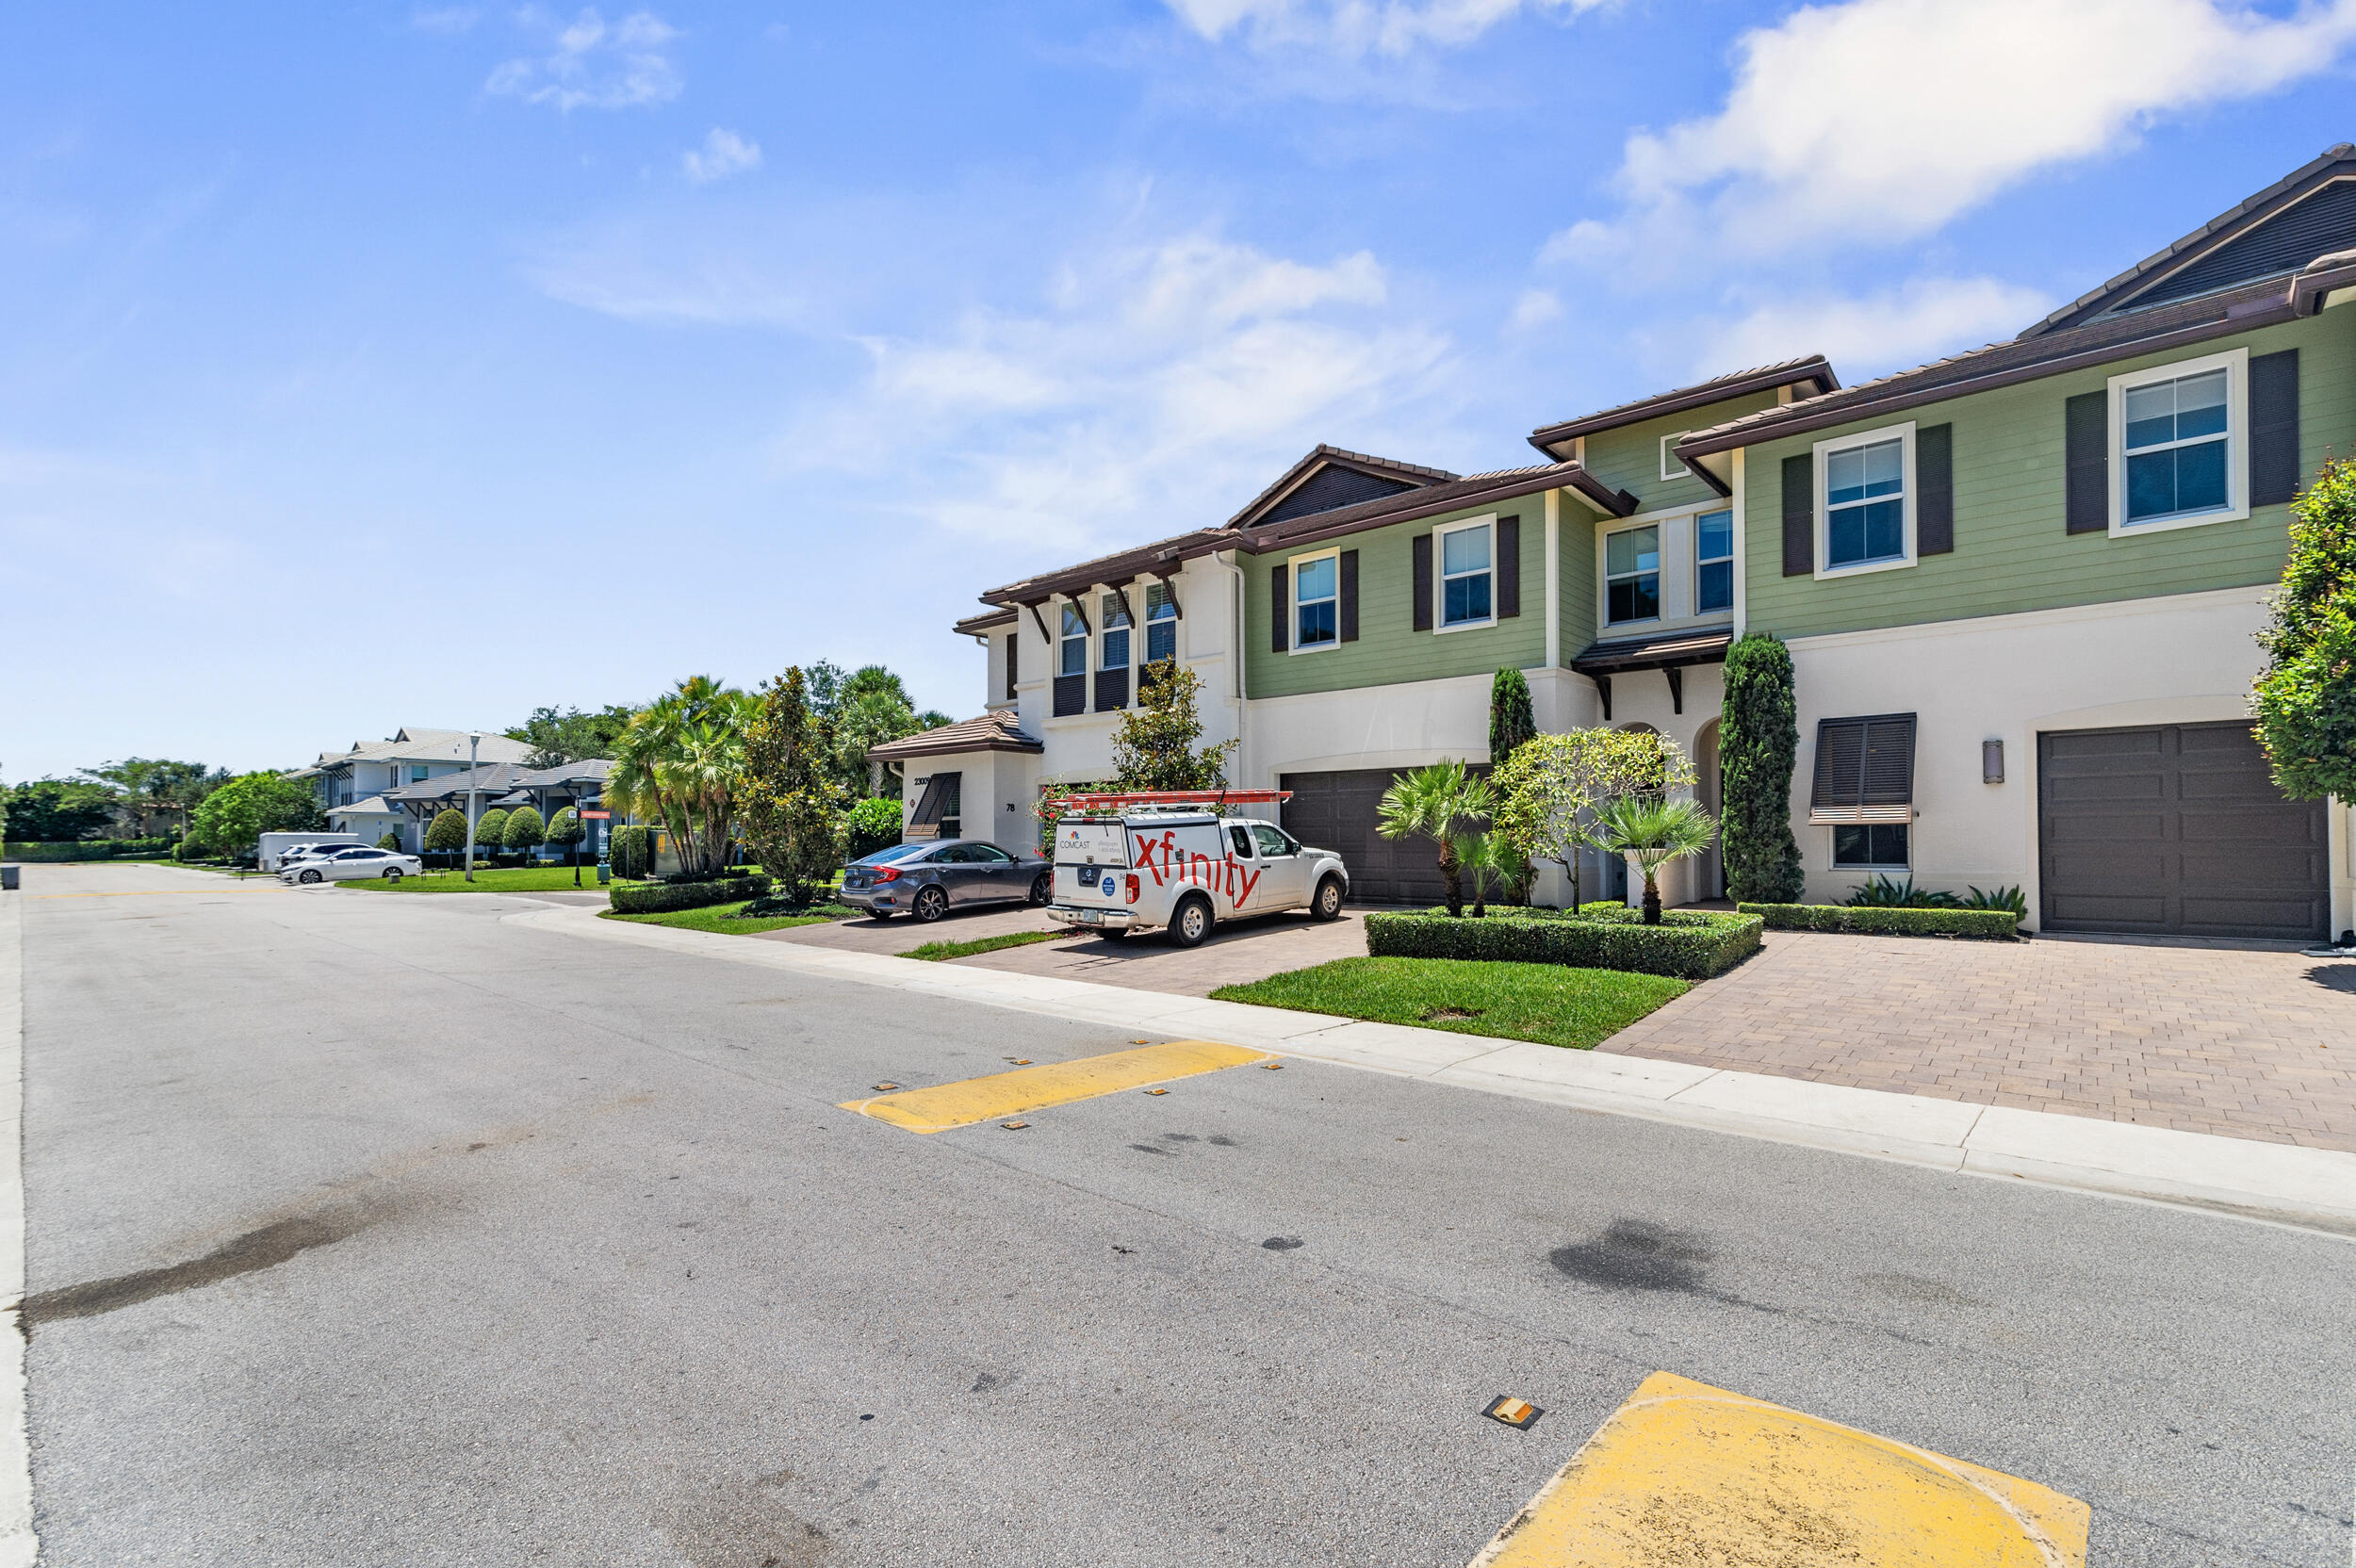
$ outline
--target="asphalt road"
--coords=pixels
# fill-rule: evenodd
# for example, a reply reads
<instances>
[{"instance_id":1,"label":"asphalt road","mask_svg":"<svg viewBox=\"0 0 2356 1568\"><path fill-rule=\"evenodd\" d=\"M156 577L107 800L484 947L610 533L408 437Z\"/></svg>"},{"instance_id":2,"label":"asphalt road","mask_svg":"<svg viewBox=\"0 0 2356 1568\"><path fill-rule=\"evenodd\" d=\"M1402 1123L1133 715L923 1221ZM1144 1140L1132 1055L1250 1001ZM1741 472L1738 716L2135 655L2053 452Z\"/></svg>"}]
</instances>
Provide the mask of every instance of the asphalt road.
<instances>
[{"instance_id":1,"label":"asphalt road","mask_svg":"<svg viewBox=\"0 0 2356 1568\"><path fill-rule=\"evenodd\" d=\"M1673 1371L2037 1480L2091 1503L2095 1564L2349 1563L2356 1466L2356 1245L2300 1232L1710 1135L1296 1061L1034 1113L1027 1127L913 1135L834 1108L887 1081L913 1086L1124 1047L1138 1036L503 925L521 901L241 886L169 869L27 867L24 895L30 1409L44 1564L1431 1564L1461 1568L1650 1370ZM1497 1393L1546 1408L1526 1434L1479 1418Z\"/></svg>"}]
</instances>

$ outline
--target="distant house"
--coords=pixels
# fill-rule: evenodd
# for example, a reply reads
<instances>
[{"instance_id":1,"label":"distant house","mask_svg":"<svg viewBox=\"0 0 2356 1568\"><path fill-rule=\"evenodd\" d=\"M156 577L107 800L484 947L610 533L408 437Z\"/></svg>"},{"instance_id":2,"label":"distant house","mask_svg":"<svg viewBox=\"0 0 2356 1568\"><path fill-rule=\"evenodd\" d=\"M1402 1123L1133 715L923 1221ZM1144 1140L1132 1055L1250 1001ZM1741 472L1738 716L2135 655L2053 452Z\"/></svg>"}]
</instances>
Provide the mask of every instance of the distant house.
<instances>
[{"instance_id":1,"label":"distant house","mask_svg":"<svg viewBox=\"0 0 2356 1568\"><path fill-rule=\"evenodd\" d=\"M403 727L385 742L355 742L344 752L321 752L315 763L286 776L309 780L331 830L353 833L373 843L388 831L400 834L403 849L421 850L423 828L405 808L385 798L388 793L466 770L469 757L469 731ZM483 733L475 753L482 762L520 764L532 753L532 745L499 735Z\"/></svg>"},{"instance_id":2,"label":"distant house","mask_svg":"<svg viewBox=\"0 0 2356 1568\"><path fill-rule=\"evenodd\" d=\"M491 763L471 772L464 767L389 791L363 804L401 824L405 844L413 837L420 845L425 829L444 808L467 812L469 792L473 793L475 812L532 806L546 821L564 808L597 804L614 763L603 760L587 760L545 769L531 769L515 762ZM590 840L583 851L594 850L595 841ZM338 815L330 811L331 825Z\"/></svg>"}]
</instances>

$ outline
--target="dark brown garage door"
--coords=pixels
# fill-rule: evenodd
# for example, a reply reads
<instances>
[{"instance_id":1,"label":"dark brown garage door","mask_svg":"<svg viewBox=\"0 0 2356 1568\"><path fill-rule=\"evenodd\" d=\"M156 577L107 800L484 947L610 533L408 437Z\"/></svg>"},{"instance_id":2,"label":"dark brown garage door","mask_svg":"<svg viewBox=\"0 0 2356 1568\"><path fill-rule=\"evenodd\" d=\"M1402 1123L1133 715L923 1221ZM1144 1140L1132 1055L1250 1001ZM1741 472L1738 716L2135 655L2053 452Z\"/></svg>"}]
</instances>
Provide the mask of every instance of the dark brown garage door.
<instances>
[{"instance_id":1,"label":"dark brown garage door","mask_svg":"<svg viewBox=\"0 0 2356 1568\"><path fill-rule=\"evenodd\" d=\"M2289 802L2277 789L2248 725L2225 724L2047 733L2039 738L2041 916L2046 930L2312 939L2325 936L2329 914L2329 859L2323 802Z\"/></svg>"},{"instance_id":2,"label":"dark brown garage door","mask_svg":"<svg viewBox=\"0 0 2356 1568\"><path fill-rule=\"evenodd\" d=\"M1445 895L1432 841L1418 838L1391 841L1376 833L1380 799L1399 770L1381 769L1283 775L1279 786L1293 792L1281 810L1283 826L1304 843L1339 852L1350 874L1350 894L1353 900L1438 903Z\"/></svg>"}]
</instances>

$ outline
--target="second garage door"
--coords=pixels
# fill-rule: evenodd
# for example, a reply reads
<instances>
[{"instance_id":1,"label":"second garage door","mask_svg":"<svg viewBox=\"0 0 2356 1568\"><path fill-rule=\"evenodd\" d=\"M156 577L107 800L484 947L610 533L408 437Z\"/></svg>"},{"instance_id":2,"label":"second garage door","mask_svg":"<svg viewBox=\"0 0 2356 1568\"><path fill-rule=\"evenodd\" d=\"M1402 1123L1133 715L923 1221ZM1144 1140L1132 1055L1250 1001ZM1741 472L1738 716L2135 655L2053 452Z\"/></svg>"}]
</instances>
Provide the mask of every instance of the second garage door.
<instances>
[{"instance_id":1,"label":"second garage door","mask_svg":"<svg viewBox=\"0 0 2356 1568\"><path fill-rule=\"evenodd\" d=\"M2324 937L2329 917L2329 859L2324 803L2287 801L2273 783L2264 756L2247 724L2222 724L2046 733L2039 738L2041 918L2045 930L2308 939Z\"/></svg>"},{"instance_id":2,"label":"second garage door","mask_svg":"<svg viewBox=\"0 0 2356 1568\"><path fill-rule=\"evenodd\" d=\"M1432 844L1425 839L1385 840L1376 831L1381 797L1397 776L1397 769L1283 774L1279 786L1292 794L1281 808L1284 828L1306 844L1333 849L1341 855L1350 874L1350 895L1356 901L1437 903L1445 896Z\"/></svg>"}]
</instances>

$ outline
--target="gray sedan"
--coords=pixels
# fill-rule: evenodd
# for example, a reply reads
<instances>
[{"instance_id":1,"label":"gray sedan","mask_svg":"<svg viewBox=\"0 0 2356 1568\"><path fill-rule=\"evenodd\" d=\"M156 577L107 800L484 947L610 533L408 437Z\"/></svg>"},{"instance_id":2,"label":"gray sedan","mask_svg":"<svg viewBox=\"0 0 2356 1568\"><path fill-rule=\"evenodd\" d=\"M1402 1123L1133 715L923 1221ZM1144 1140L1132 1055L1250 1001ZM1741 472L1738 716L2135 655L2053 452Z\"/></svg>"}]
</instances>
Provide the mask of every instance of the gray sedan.
<instances>
[{"instance_id":1,"label":"gray sedan","mask_svg":"<svg viewBox=\"0 0 2356 1568\"><path fill-rule=\"evenodd\" d=\"M879 921L908 911L920 922L935 922L952 909L1006 902L1047 903L1050 891L1050 865L1038 855L1011 853L984 841L904 843L854 861L845 868L841 901L867 910Z\"/></svg>"}]
</instances>

